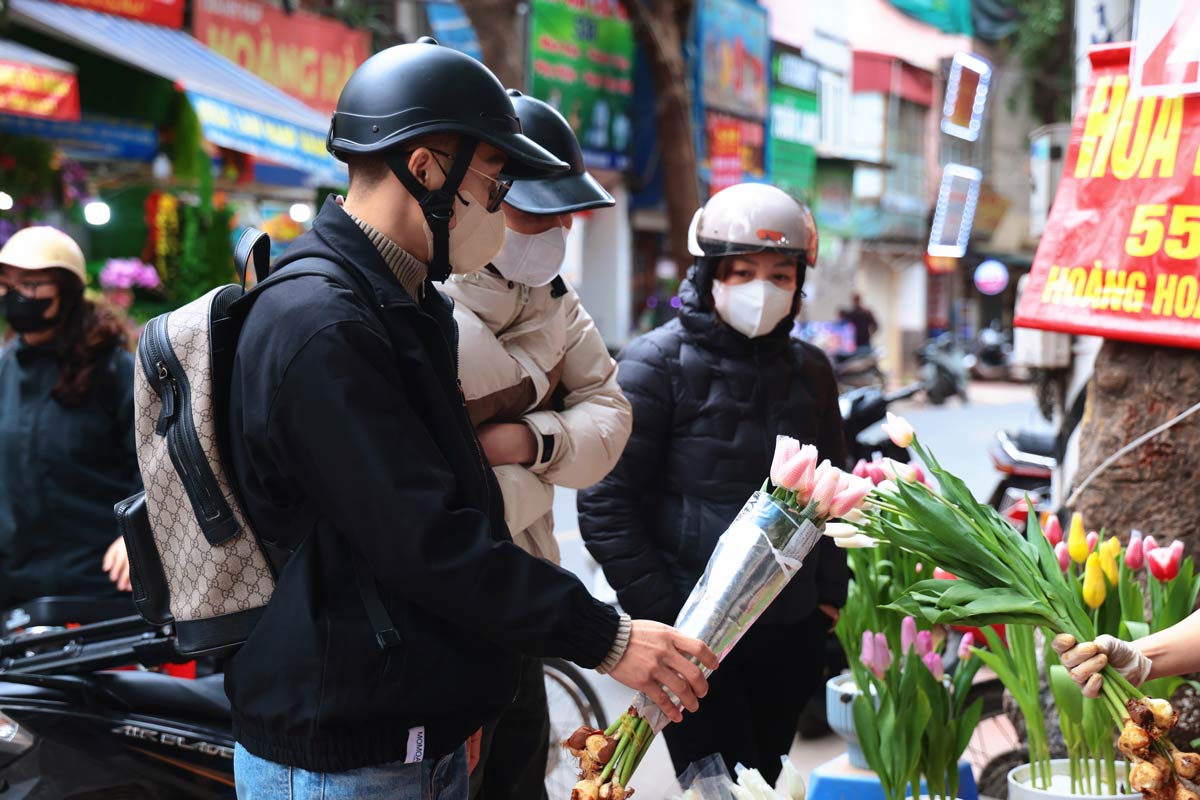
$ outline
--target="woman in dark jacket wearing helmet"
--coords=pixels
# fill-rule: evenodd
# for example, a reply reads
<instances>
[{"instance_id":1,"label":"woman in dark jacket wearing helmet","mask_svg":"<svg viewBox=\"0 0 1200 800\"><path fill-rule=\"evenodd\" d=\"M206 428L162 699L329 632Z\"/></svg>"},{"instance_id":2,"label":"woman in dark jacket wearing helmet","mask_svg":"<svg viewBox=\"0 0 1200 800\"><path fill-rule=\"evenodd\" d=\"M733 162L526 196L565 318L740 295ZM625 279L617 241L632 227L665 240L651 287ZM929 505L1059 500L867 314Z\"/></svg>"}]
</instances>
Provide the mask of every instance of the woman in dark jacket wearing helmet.
<instances>
[{"instance_id":1,"label":"woman in dark jacket wearing helmet","mask_svg":"<svg viewBox=\"0 0 1200 800\"><path fill-rule=\"evenodd\" d=\"M681 288L682 308L678 319L633 341L619 357L619 383L633 406L633 435L617 467L603 482L579 495L579 524L584 539L629 614L672 623L723 532L768 473L777 434L817 445L821 457L841 466L845 453L835 377L822 352L789 336L800 303L805 269L815 265L817 235L809 210L776 187L745 183L717 193L692 221L691 250L698 258ZM845 599L848 575L844 554L824 539L792 582L723 663L699 712L666 729L665 736L677 771L711 753L720 752L730 770L738 762L757 768L772 782L792 742L800 710L819 683L824 638Z\"/></svg>"}]
</instances>

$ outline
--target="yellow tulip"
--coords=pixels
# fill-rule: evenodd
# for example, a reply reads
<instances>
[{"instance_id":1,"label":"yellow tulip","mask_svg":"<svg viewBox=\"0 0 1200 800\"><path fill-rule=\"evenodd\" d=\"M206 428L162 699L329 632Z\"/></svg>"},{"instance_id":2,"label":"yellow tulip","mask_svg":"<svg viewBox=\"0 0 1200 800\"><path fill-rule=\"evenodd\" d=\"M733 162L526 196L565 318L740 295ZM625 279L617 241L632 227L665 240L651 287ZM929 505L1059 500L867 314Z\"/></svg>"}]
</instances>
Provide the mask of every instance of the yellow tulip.
<instances>
[{"instance_id":1,"label":"yellow tulip","mask_svg":"<svg viewBox=\"0 0 1200 800\"><path fill-rule=\"evenodd\" d=\"M1083 588L1083 598L1088 607L1094 609L1103 604L1107 593L1107 589L1100 557L1096 552L1087 557L1084 573Z\"/></svg>"},{"instance_id":2,"label":"yellow tulip","mask_svg":"<svg viewBox=\"0 0 1200 800\"><path fill-rule=\"evenodd\" d=\"M1108 540L1099 548L1100 554L1100 564L1104 574L1110 586L1116 587L1119 580L1119 569L1118 560L1121 550L1120 540L1114 536Z\"/></svg>"},{"instance_id":3,"label":"yellow tulip","mask_svg":"<svg viewBox=\"0 0 1200 800\"><path fill-rule=\"evenodd\" d=\"M1082 519L1080 513L1075 513L1072 517L1068 539L1068 548L1071 558L1077 563L1081 564L1088 560L1089 549Z\"/></svg>"}]
</instances>

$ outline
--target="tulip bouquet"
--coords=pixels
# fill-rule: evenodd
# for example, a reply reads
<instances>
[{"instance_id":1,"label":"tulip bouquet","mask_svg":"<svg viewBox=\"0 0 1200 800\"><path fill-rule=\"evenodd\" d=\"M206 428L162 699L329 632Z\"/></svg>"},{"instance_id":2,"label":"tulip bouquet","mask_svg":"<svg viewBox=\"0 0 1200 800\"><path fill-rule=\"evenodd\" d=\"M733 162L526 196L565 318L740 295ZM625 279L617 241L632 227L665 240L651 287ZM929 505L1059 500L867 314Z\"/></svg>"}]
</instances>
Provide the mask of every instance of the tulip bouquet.
<instances>
[{"instance_id":1,"label":"tulip bouquet","mask_svg":"<svg viewBox=\"0 0 1200 800\"><path fill-rule=\"evenodd\" d=\"M871 481L839 470L826 461L819 464L817 449L788 437L779 437L770 475L760 491L754 494L719 540L698 583L694 587L674 624L677 630L705 642L722 660L799 570L804 559L820 540L827 520L854 516L874 486ZM580 760L581 776L572 793L572 800L620 800L633 792L625 788L656 734L668 724L668 717L650 700L640 693L627 711L606 731L580 730L564 744ZM863 546L867 542L848 536L842 546Z\"/></svg>"},{"instance_id":2,"label":"tulip bouquet","mask_svg":"<svg viewBox=\"0 0 1200 800\"><path fill-rule=\"evenodd\" d=\"M1026 705L1034 702L1036 679L1036 652L1033 629L1084 643L1095 638L1099 616L1084 598L1098 599L1099 581L1108 581L1120 550L1111 545L1102 553L1099 534L1090 543L1080 524L1066 544L1069 557L1084 564L1082 586L1064 576L1062 561L1032 513L1024 536L1019 533L994 510L977 502L962 481L944 469L905 423L890 418L892 441L903 447L912 446L938 482L941 492L914 480L898 480L893 491L875 491L870 498L871 508L855 524L861 535L889 543L953 573L958 580L934 579L917 582L891 608L929 622L981 626L1008 624L1009 651L1002 651L996 638L989 653L979 652L1015 695L1024 687ZM1178 780L1195 776L1200 769L1200 758L1176 751L1165 737L1169 713L1161 721L1148 710L1166 701L1149 700L1112 668L1106 668L1098 708L1109 721L1123 727L1131 743L1121 750L1136 761L1130 775L1131 786L1151 798L1197 797ZM1049 784L1048 753L1032 753L1035 783ZM1030 723L1031 748L1043 728ZM1190 776L1170 766L1185 763ZM1155 557L1170 567L1169 555ZM1118 563L1113 582L1119 584ZM1092 563L1089 582L1088 561Z\"/></svg>"},{"instance_id":3,"label":"tulip bouquet","mask_svg":"<svg viewBox=\"0 0 1200 800\"><path fill-rule=\"evenodd\" d=\"M929 630L918 631L915 618L906 616L901 623L899 658L892 658L892 644L884 632L863 631L859 658L851 664L856 683L867 688L856 696L853 710L857 734L867 762L879 778L887 800L902 800L911 785L913 797L920 796L923 777L927 795L948 800L958 794L958 761L969 742L982 712L982 698L967 706L968 693L981 661L971 657L973 642L969 633L959 646L959 663L952 677L948 677Z\"/></svg>"}]
</instances>

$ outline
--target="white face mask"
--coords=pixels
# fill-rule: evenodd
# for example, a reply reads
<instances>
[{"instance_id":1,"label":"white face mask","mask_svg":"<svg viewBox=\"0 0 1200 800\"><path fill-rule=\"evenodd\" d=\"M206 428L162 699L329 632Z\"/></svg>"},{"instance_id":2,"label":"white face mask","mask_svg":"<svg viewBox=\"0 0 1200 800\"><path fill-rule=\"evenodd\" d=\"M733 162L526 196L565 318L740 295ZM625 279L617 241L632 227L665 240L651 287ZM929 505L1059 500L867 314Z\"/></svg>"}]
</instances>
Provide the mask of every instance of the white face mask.
<instances>
[{"instance_id":1,"label":"white face mask","mask_svg":"<svg viewBox=\"0 0 1200 800\"><path fill-rule=\"evenodd\" d=\"M528 234L507 230L504 245L492 263L507 280L535 287L546 286L558 275L564 258L568 231L565 227L557 226L537 234Z\"/></svg>"},{"instance_id":2,"label":"white face mask","mask_svg":"<svg viewBox=\"0 0 1200 800\"><path fill-rule=\"evenodd\" d=\"M461 201L455 200L454 212L455 226L449 232L449 249L448 258L453 274L468 274L481 270L491 262L504 245L505 237L504 215L498 210L492 213L487 212L485 204L464 189L461 193L469 205L464 205ZM433 253L433 233L426 221L424 227L430 260Z\"/></svg>"},{"instance_id":3,"label":"white face mask","mask_svg":"<svg viewBox=\"0 0 1200 800\"><path fill-rule=\"evenodd\" d=\"M749 338L757 338L774 330L791 312L795 292L783 289L766 280L755 280L744 284L730 285L721 281L714 281L712 292L716 311L723 320L733 328Z\"/></svg>"}]
</instances>

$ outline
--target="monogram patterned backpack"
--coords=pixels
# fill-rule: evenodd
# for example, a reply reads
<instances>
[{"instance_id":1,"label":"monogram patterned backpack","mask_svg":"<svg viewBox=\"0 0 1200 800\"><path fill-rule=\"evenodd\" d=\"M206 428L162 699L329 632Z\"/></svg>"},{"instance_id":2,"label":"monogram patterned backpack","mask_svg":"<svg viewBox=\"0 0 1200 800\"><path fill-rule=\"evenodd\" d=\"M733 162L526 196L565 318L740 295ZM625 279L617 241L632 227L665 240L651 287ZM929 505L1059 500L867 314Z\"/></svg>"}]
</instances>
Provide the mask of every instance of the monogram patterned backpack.
<instances>
[{"instance_id":1,"label":"monogram patterned backpack","mask_svg":"<svg viewBox=\"0 0 1200 800\"><path fill-rule=\"evenodd\" d=\"M138 344L135 377L135 418L138 458L145 490L117 505L115 510L130 560L134 602L141 616L154 625L174 625L177 649L184 655L228 653L246 640L270 599L289 553L258 538L238 497L229 457L227 409L234 359L242 324L256 297L272 284L303 275L322 275L362 296L356 281L334 262L304 258L269 276L269 238L259 230L247 229L235 247L235 261L244 282L222 286L176 310L150 320ZM373 582L359 575L358 585L381 648L399 640ZM251 267L261 282L247 292L244 277Z\"/></svg>"}]
</instances>

